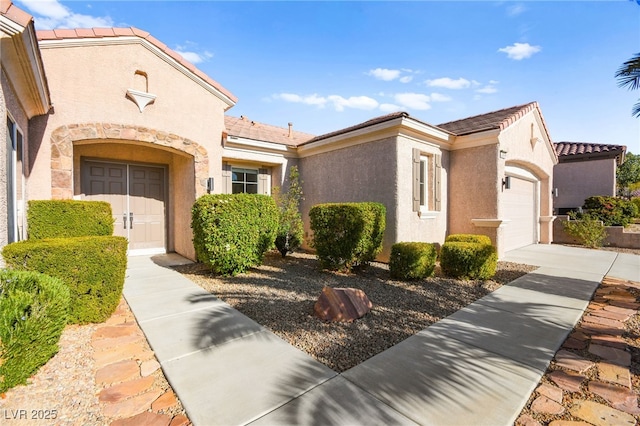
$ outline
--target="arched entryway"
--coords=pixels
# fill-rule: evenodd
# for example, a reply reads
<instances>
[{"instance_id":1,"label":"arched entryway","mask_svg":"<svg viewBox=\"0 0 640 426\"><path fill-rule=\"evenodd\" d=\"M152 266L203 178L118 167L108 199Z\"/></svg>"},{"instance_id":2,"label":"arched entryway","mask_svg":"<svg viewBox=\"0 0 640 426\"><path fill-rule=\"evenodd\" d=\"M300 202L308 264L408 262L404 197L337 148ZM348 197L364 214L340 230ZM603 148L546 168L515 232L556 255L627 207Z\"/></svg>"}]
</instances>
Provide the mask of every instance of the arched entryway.
<instances>
[{"instance_id":1,"label":"arched entryway","mask_svg":"<svg viewBox=\"0 0 640 426\"><path fill-rule=\"evenodd\" d=\"M208 173L208 158L206 150L195 142L167 133L139 127L132 127L110 124L91 123L61 127L52 133L52 198L102 200L111 203L115 225L115 234L130 238L130 254L144 254L165 251L174 251L193 258L190 224L190 209L196 198L206 192L206 181Z\"/></svg>"}]
</instances>

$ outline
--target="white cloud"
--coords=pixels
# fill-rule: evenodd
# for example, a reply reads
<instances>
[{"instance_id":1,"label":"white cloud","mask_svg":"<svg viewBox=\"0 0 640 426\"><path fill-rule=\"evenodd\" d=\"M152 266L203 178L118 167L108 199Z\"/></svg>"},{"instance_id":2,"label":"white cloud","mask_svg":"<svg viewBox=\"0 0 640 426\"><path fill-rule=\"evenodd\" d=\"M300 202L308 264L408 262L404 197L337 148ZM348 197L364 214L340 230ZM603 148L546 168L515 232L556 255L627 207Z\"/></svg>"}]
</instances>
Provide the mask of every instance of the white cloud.
<instances>
[{"instance_id":1,"label":"white cloud","mask_svg":"<svg viewBox=\"0 0 640 426\"><path fill-rule=\"evenodd\" d=\"M394 96L394 100L399 104L404 107L417 110L427 110L431 108L431 106L429 103L431 99L428 95L417 93L399 93Z\"/></svg>"},{"instance_id":2,"label":"white cloud","mask_svg":"<svg viewBox=\"0 0 640 426\"><path fill-rule=\"evenodd\" d=\"M426 84L431 87L440 87L454 90L467 88L471 85L470 81L463 78L453 79L446 77L442 77L444 78L439 78L431 80L426 80Z\"/></svg>"},{"instance_id":3,"label":"white cloud","mask_svg":"<svg viewBox=\"0 0 640 426\"><path fill-rule=\"evenodd\" d=\"M498 52L502 52L507 54L510 59L519 60L526 59L530 57L534 54L542 50L541 46L533 46L528 43L514 43L513 45L498 49Z\"/></svg>"},{"instance_id":4,"label":"white cloud","mask_svg":"<svg viewBox=\"0 0 640 426\"><path fill-rule=\"evenodd\" d=\"M398 111L402 110L402 107L399 106L394 104L386 103L382 103L384 104L380 104L379 109L384 112L389 112L389 113Z\"/></svg>"},{"instance_id":5,"label":"white cloud","mask_svg":"<svg viewBox=\"0 0 640 426\"><path fill-rule=\"evenodd\" d=\"M495 86L489 85L486 86L476 90L477 93L486 94L492 94L497 92L498 90Z\"/></svg>"},{"instance_id":6,"label":"white cloud","mask_svg":"<svg viewBox=\"0 0 640 426\"><path fill-rule=\"evenodd\" d=\"M399 81L402 83L408 83L412 81L413 80L413 76L404 76L399 79Z\"/></svg>"},{"instance_id":7,"label":"white cloud","mask_svg":"<svg viewBox=\"0 0 640 426\"><path fill-rule=\"evenodd\" d=\"M517 16L525 12L527 9L524 4L520 3L516 3L518 4L510 5L507 9L507 14L512 17Z\"/></svg>"},{"instance_id":8,"label":"white cloud","mask_svg":"<svg viewBox=\"0 0 640 426\"><path fill-rule=\"evenodd\" d=\"M174 50L178 53L185 59L193 64L196 64L204 62L212 58L213 54L207 51L200 53L189 51L184 50L179 47Z\"/></svg>"},{"instance_id":9,"label":"white cloud","mask_svg":"<svg viewBox=\"0 0 640 426\"><path fill-rule=\"evenodd\" d=\"M377 108L379 104L375 99L365 96L360 96L345 98L341 96L337 95L331 95L326 98L332 102L336 111L343 111L345 107L350 108L366 110L371 110Z\"/></svg>"},{"instance_id":10,"label":"white cloud","mask_svg":"<svg viewBox=\"0 0 640 426\"><path fill-rule=\"evenodd\" d=\"M38 29L77 28L108 27L113 27L114 23L111 17L107 16L103 17L79 14L72 11L57 0L21 0L20 3L31 13L36 16L35 24Z\"/></svg>"},{"instance_id":11,"label":"white cloud","mask_svg":"<svg viewBox=\"0 0 640 426\"><path fill-rule=\"evenodd\" d=\"M430 97L431 101L436 102L447 102L452 100L452 98L446 95L445 95L438 93L431 93Z\"/></svg>"},{"instance_id":12,"label":"white cloud","mask_svg":"<svg viewBox=\"0 0 640 426\"><path fill-rule=\"evenodd\" d=\"M377 79L385 81L391 81L399 78L401 71L399 70L395 70L383 68L375 68L377 69L370 70L367 74Z\"/></svg>"},{"instance_id":13,"label":"white cloud","mask_svg":"<svg viewBox=\"0 0 640 426\"><path fill-rule=\"evenodd\" d=\"M304 97L296 94L286 93L282 93L273 95L273 98L283 100L287 102L298 103L309 105L313 105L317 106L321 108L327 103L327 99L316 94L304 96Z\"/></svg>"}]
</instances>

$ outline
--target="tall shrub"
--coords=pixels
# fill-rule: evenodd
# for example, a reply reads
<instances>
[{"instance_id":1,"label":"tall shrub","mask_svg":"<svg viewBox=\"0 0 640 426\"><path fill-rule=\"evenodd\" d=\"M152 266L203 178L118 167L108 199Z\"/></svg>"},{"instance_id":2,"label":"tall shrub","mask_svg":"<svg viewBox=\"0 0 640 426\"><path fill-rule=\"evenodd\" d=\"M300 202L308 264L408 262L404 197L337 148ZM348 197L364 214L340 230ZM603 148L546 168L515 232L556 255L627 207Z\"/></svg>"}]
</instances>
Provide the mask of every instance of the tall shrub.
<instances>
[{"instance_id":1,"label":"tall shrub","mask_svg":"<svg viewBox=\"0 0 640 426\"><path fill-rule=\"evenodd\" d=\"M372 202L364 202L362 203L331 203L315 205L310 209L310 225L313 232L313 239L312 246L316 249L317 257L324 268L335 270L349 270L357 266L364 265L373 260L381 252L386 222L386 209L383 204Z\"/></svg>"},{"instance_id":2,"label":"tall shrub","mask_svg":"<svg viewBox=\"0 0 640 426\"><path fill-rule=\"evenodd\" d=\"M481 235L455 234L448 237L445 241L440 252L440 262L443 273L448 276L465 279L488 279L494 276L497 268L497 250L490 242L488 237Z\"/></svg>"},{"instance_id":3,"label":"tall shrub","mask_svg":"<svg viewBox=\"0 0 640 426\"><path fill-rule=\"evenodd\" d=\"M588 213L580 215L580 217L574 212L570 213L567 221L563 222L563 227L566 233L573 237L578 239L582 244L588 247L593 248L601 247L607 236L607 232L605 227L600 219Z\"/></svg>"},{"instance_id":4,"label":"tall shrub","mask_svg":"<svg viewBox=\"0 0 640 426\"><path fill-rule=\"evenodd\" d=\"M277 234L275 240L275 245L283 257L301 246L303 239L303 224L299 208L300 201L302 200L303 194L297 166L290 167L289 184L286 192L282 193L279 187L274 188L273 195L279 210L279 221Z\"/></svg>"},{"instance_id":5,"label":"tall shrub","mask_svg":"<svg viewBox=\"0 0 640 426\"><path fill-rule=\"evenodd\" d=\"M69 289L58 279L34 272L0 270L0 393L18 384L22 384L57 352L59 339L66 323L70 300Z\"/></svg>"},{"instance_id":6,"label":"tall shrub","mask_svg":"<svg viewBox=\"0 0 640 426\"><path fill-rule=\"evenodd\" d=\"M214 272L224 275L233 275L244 272L251 267L261 264L264 253L273 247L278 225L278 210L273 198L265 195L249 194L209 194L201 197L196 201L192 209L192 224L194 246L198 260L210 266Z\"/></svg>"},{"instance_id":7,"label":"tall shrub","mask_svg":"<svg viewBox=\"0 0 640 426\"><path fill-rule=\"evenodd\" d=\"M124 237L110 236L94 236L91 237L57 238L38 240L28 240L10 244L4 247L2 253L6 263L12 269L42 272L59 279L69 287L71 299L69 323L103 323L115 310L121 298L127 263L127 241Z\"/></svg>"},{"instance_id":8,"label":"tall shrub","mask_svg":"<svg viewBox=\"0 0 640 426\"><path fill-rule=\"evenodd\" d=\"M438 250L435 244L420 242L400 242L393 245L391 249L391 254L389 263L390 275L395 278L403 280L413 280L425 278L432 275L435 268Z\"/></svg>"},{"instance_id":9,"label":"tall shrub","mask_svg":"<svg viewBox=\"0 0 640 426\"><path fill-rule=\"evenodd\" d=\"M33 200L28 202L27 219L30 239L38 239L64 237L98 236L113 235L113 220L111 207L109 203L100 201L52 200Z\"/></svg>"},{"instance_id":10,"label":"tall shrub","mask_svg":"<svg viewBox=\"0 0 640 426\"><path fill-rule=\"evenodd\" d=\"M583 207L593 218L601 220L605 226L626 226L630 224L632 220L638 213L636 205L631 201L619 198L607 196L594 196L586 199L584 203Z\"/></svg>"}]
</instances>

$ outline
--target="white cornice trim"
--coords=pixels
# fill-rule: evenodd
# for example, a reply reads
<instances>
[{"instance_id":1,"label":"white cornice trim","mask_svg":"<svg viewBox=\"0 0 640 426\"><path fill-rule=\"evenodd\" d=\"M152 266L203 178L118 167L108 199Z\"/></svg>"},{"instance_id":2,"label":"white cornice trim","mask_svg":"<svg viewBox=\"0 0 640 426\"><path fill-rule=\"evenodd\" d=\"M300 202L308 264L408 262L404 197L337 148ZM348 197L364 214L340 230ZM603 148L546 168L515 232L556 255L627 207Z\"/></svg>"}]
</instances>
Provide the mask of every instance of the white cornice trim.
<instances>
[{"instance_id":1,"label":"white cornice trim","mask_svg":"<svg viewBox=\"0 0 640 426\"><path fill-rule=\"evenodd\" d=\"M471 219L472 224L477 227L482 228L498 228L507 225L511 221L504 219Z\"/></svg>"},{"instance_id":2,"label":"white cornice trim","mask_svg":"<svg viewBox=\"0 0 640 426\"><path fill-rule=\"evenodd\" d=\"M265 150L279 152L288 152L292 149L295 150L295 146L290 148L286 145L270 142L265 141L261 141L240 137L228 135L225 140L225 147L237 145L236 146L241 149L244 148L256 148L261 150Z\"/></svg>"},{"instance_id":3,"label":"white cornice trim","mask_svg":"<svg viewBox=\"0 0 640 426\"><path fill-rule=\"evenodd\" d=\"M139 108L140 113L142 113L145 107L156 99L156 95L145 92L138 91L133 89L127 89L127 94Z\"/></svg>"},{"instance_id":4,"label":"white cornice trim","mask_svg":"<svg viewBox=\"0 0 640 426\"><path fill-rule=\"evenodd\" d=\"M0 31L1 31L9 36L13 36L22 32L26 28L21 25L11 20L5 16L0 15Z\"/></svg>"},{"instance_id":5,"label":"white cornice trim","mask_svg":"<svg viewBox=\"0 0 640 426\"><path fill-rule=\"evenodd\" d=\"M498 144L499 142L498 137L500 134L500 129L493 129L487 131L456 137L452 145L451 150L453 151L489 145Z\"/></svg>"},{"instance_id":6,"label":"white cornice trim","mask_svg":"<svg viewBox=\"0 0 640 426\"><path fill-rule=\"evenodd\" d=\"M41 49L76 47L139 44L144 47L183 74L214 95L228 105L227 109L235 105L235 102L217 88L196 75L189 69L161 50L152 43L142 38L135 36L120 36L116 37L86 38L75 39L43 40L39 42Z\"/></svg>"}]
</instances>

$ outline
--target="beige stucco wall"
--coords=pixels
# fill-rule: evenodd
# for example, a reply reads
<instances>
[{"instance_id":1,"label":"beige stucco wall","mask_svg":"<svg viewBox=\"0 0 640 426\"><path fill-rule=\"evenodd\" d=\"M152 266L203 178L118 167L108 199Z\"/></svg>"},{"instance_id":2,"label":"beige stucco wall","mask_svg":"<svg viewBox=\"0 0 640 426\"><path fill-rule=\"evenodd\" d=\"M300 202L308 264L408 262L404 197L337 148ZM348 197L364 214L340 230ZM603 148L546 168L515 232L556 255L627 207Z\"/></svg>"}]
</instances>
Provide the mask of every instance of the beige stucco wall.
<instances>
[{"instance_id":1,"label":"beige stucco wall","mask_svg":"<svg viewBox=\"0 0 640 426\"><path fill-rule=\"evenodd\" d=\"M307 244L312 234L309 224L309 211L312 206L322 203L335 202L379 202L386 206L386 228L383 251L380 260L388 259L391 245L397 241L398 202L397 167L397 147L396 138L392 137L306 157L299 160L301 178L303 182L304 200L300 206L305 228L305 237ZM409 156L409 169L411 159Z\"/></svg>"},{"instance_id":2,"label":"beige stucco wall","mask_svg":"<svg viewBox=\"0 0 640 426\"><path fill-rule=\"evenodd\" d=\"M73 155L73 175L74 187L71 192L76 197L79 193L78 162L80 153L105 158L122 159L168 165L170 200L168 215L172 220L171 234L172 249L193 259L190 223L190 209L196 197L203 193L202 182L196 182L196 172L203 177L212 176L220 183L222 174L221 165L222 152L221 137L224 126L224 110L227 106L223 101L178 70L171 59L167 61L148 48L136 42L119 45L108 44L67 47L54 47L48 42L43 42L41 48L55 110L49 117L41 133L42 142L34 162L31 182L31 199L64 198L65 192L52 192L52 134L62 138L72 138L74 148L88 140L96 145L83 148ZM135 76L136 70L147 74L149 92L157 98L141 112L136 104L126 96L127 89L140 90L140 76ZM109 139L109 130L117 125L117 141ZM79 126L86 134L86 139L73 132ZM193 170L199 164L206 165L207 170L201 171ZM153 152L153 146L159 146L160 152ZM53 160L58 162L56 150ZM92 124L83 128L83 122Z\"/></svg>"},{"instance_id":3,"label":"beige stucco wall","mask_svg":"<svg viewBox=\"0 0 640 426\"><path fill-rule=\"evenodd\" d=\"M558 190L558 197L554 198L554 206L556 209L561 208L574 208L583 206L585 198L599 195L614 196L616 187L615 170L616 172L616 159L606 159L560 163L555 166L553 174L554 178L555 186Z\"/></svg>"},{"instance_id":4,"label":"beige stucco wall","mask_svg":"<svg viewBox=\"0 0 640 426\"><path fill-rule=\"evenodd\" d=\"M400 136L398 140L396 153L398 198L397 196L396 238L395 242L403 242L414 241L436 243L442 244L447 234L447 218L449 166L449 152L440 149L437 145L426 142L422 143L416 140ZM441 187L441 207L439 211L429 211L422 214L413 211L413 201L412 152L414 148L420 149L422 155L441 155L442 168L440 181ZM434 179L431 173L428 178Z\"/></svg>"}]
</instances>

